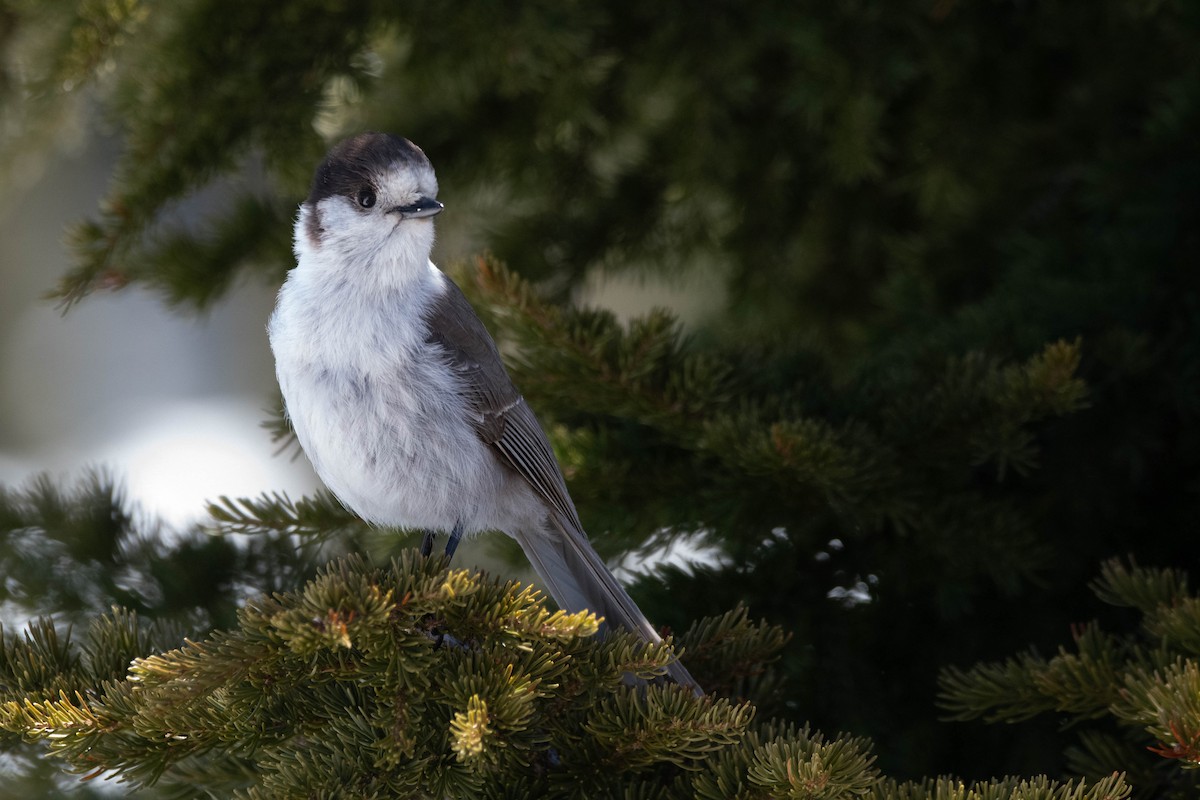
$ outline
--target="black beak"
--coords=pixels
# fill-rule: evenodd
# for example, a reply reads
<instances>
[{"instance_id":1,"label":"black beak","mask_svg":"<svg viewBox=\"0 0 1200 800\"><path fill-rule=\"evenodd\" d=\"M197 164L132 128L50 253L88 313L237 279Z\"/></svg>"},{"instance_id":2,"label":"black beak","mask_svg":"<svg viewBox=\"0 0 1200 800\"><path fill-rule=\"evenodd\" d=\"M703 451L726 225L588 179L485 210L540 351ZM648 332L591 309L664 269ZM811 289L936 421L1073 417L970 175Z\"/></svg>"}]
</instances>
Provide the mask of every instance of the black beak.
<instances>
[{"instance_id":1,"label":"black beak","mask_svg":"<svg viewBox=\"0 0 1200 800\"><path fill-rule=\"evenodd\" d=\"M398 213L401 219L417 219L435 216L443 210L443 204L433 198L419 197L414 204L389 208L388 213Z\"/></svg>"}]
</instances>

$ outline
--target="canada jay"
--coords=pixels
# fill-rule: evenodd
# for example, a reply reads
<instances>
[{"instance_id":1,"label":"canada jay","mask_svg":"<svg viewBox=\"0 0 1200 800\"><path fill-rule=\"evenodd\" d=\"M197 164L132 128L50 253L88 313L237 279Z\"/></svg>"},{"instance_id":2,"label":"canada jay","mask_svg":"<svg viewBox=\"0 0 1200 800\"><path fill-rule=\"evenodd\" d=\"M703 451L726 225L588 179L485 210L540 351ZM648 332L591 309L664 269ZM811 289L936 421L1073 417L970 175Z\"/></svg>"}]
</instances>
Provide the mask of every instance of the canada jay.
<instances>
[{"instance_id":1,"label":"canada jay","mask_svg":"<svg viewBox=\"0 0 1200 800\"><path fill-rule=\"evenodd\" d=\"M341 501L370 523L451 532L450 555L460 535L500 529L516 539L560 608L573 612L586 609L655 643L661 638L589 544L544 431L508 376L494 342L459 288L430 261L435 215L442 211L434 170L422 151L404 138L368 132L335 145L317 170L310 194L300 208L293 235L297 264L283 285L268 330L287 413L302 446L319 476ZM668 670L675 682L699 690L687 670L676 661Z\"/></svg>"}]
</instances>

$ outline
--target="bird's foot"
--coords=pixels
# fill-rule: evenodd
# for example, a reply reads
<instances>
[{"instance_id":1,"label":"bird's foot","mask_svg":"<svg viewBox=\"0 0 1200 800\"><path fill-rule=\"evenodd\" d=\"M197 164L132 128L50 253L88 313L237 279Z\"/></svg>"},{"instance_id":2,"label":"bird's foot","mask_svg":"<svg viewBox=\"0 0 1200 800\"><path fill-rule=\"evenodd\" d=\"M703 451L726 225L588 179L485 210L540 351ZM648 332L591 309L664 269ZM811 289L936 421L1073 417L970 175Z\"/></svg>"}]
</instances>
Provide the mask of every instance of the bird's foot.
<instances>
[{"instance_id":1,"label":"bird's foot","mask_svg":"<svg viewBox=\"0 0 1200 800\"><path fill-rule=\"evenodd\" d=\"M445 548L445 557L447 562L451 560L463 536L463 526L461 521L455 523ZM428 558L432 552L436 534L433 530L426 529L424 532L420 549L422 556Z\"/></svg>"},{"instance_id":2,"label":"bird's foot","mask_svg":"<svg viewBox=\"0 0 1200 800\"><path fill-rule=\"evenodd\" d=\"M461 540L463 533L463 524L458 520L452 530L445 549L445 554L447 562L451 560Z\"/></svg>"}]
</instances>

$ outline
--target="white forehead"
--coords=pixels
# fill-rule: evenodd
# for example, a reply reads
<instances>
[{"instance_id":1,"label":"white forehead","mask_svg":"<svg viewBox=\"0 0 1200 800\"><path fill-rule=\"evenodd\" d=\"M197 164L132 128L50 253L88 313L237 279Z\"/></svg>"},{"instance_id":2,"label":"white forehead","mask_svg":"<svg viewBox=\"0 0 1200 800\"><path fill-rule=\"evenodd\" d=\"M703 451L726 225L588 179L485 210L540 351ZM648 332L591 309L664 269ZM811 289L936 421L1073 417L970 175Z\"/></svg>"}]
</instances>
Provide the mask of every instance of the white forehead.
<instances>
[{"instance_id":1,"label":"white forehead","mask_svg":"<svg viewBox=\"0 0 1200 800\"><path fill-rule=\"evenodd\" d=\"M438 183L432 166L426 161L422 163L400 162L391 165L373 176L378 190L395 195L414 194L432 197L437 197Z\"/></svg>"}]
</instances>

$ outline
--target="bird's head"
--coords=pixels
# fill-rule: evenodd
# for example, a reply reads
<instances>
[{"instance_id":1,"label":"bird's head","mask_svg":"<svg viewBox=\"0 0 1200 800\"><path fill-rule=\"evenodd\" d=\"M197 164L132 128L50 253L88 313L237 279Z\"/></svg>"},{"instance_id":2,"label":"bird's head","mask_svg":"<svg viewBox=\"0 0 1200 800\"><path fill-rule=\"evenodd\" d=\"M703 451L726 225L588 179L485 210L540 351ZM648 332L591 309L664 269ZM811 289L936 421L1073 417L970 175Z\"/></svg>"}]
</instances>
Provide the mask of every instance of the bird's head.
<instances>
[{"instance_id":1,"label":"bird's head","mask_svg":"<svg viewBox=\"0 0 1200 800\"><path fill-rule=\"evenodd\" d=\"M423 152L407 139L384 133L364 133L342 141L333 147L316 171L310 194L302 205L296 232L296 248L317 251L359 264L376 264L379 259L424 265L433 244L434 232L431 218L442 210L442 204L437 201L438 185L432 166Z\"/></svg>"}]
</instances>

